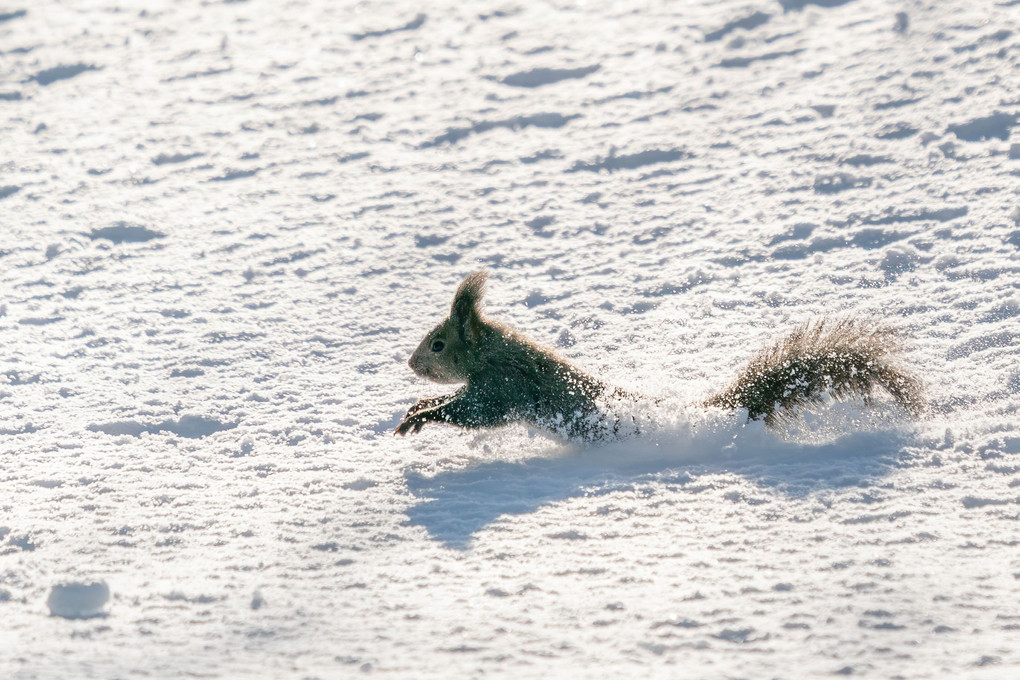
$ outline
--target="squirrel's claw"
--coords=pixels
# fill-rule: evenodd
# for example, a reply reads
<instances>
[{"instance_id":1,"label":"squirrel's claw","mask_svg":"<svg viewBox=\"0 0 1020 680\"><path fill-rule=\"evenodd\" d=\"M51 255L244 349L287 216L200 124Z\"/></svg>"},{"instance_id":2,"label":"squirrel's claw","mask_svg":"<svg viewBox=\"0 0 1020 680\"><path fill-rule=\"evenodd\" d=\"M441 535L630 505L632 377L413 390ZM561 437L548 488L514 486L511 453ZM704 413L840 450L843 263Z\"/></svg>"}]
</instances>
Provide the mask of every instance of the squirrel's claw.
<instances>
[{"instance_id":1,"label":"squirrel's claw","mask_svg":"<svg viewBox=\"0 0 1020 680\"><path fill-rule=\"evenodd\" d=\"M426 420L415 414L410 414L395 428L394 433L404 437L409 431L412 433L418 433L422 428Z\"/></svg>"}]
</instances>

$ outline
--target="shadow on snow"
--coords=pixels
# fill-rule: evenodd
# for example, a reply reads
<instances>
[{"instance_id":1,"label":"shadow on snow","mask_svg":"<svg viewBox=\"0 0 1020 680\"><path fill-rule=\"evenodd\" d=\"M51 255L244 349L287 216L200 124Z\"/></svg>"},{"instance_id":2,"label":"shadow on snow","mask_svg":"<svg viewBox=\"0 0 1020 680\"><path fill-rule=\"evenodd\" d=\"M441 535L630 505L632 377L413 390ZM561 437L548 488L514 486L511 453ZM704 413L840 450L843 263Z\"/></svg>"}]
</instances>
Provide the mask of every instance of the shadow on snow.
<instances>
[{"instance_id":1,"label":"shadow on snow","mask_svg":"<svg viewBox=\"0 0 1020 680\"><path fill-rule=\"evenodd\" d=\"M423 526L432 538L451 548L468 549L474 535L503 516L529 514L544 506L569 499L638 490L653 495L661 493L700 493L708 486L719 487L729 485L717 475L736 475L762 488L790 498L803 498L821 490L868 485L894 467L901 453L902 433L890 431L852 433L828 443L812 444L783 441L759 431L747 437L739 433L728 437L729 443L712 437L686 442L691 448L665 447L640 440L630 440L594 449L575 449L557 457L535 457L517 461L484 462L428 476L409 470L404 472L408 489L419 501L406 510L409 524Z\"/></svg>"}]
</instances>

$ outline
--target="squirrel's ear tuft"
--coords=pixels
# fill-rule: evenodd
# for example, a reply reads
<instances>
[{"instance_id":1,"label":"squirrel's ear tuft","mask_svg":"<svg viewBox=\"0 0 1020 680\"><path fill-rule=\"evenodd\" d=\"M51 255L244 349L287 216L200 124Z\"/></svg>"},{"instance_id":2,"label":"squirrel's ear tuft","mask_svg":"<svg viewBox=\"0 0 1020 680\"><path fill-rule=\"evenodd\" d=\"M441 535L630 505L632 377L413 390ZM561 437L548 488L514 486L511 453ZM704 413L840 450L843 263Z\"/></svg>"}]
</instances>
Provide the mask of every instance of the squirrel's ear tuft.
<instances>
[{"instance_id":1,"label":"squirrel's ear tuft","mask_svg":"<svg viewBox=\"0 0 1020 680\"><path fill-rule=\"evenodd\" d=\"M456 321L458 332L462 341L469 343L477 340L482 326L481 301L488 276L488 272L481 270L469 275L460 285L453 300L451 311L451 318Z\"/></svg>"}]
</instances>

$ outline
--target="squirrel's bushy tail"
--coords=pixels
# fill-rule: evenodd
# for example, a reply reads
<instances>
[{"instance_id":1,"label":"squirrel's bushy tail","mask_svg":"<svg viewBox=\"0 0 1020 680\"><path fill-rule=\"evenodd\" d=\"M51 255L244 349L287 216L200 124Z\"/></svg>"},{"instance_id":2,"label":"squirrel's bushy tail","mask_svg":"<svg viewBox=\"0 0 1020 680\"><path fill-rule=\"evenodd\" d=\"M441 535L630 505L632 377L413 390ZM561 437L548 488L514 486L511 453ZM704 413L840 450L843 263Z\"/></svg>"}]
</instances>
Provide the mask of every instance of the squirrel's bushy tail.
<instances>
[{"instance_id":1,"label":"squirrel's bushy tail","mask_svg":"<svg viewBox=\"0 0 1020 680\"><path fill-rule=\"evenodd\" d=\"M924 402L921 381L899 366L897 354L903 345L895 328L859 318L821 319L808 322L755 356L728 388L706 400L705 405L727 408L746 408L750 420L762 419L770 427L798 416L798 409L821 403L824 393L839 399L859 397L869 403L878 389L886 392L903 408L916 415L922 410Z\"/></svg>"}]
</instances>

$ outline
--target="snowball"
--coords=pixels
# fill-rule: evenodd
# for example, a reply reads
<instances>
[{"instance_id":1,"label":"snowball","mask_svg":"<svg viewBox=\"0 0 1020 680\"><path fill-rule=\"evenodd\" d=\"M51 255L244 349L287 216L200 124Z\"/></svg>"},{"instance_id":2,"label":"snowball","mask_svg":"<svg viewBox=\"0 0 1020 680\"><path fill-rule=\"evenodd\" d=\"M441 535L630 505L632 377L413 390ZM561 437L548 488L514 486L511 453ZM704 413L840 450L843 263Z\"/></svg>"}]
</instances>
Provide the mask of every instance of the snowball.
<instances>
[{"instance_id":1,"label":"snowball","mask_svg":"<svg viewBox=\"0 0 1020 680\"><path fill-rule=\"evenodd\" d=\"M110 597L109 589L105 582L80 583L72 582L57 585L52 588L47 603L51 616L58 616L69 619L83 619L107 615L104 608Z\"/></svg>"}]
</instances>

